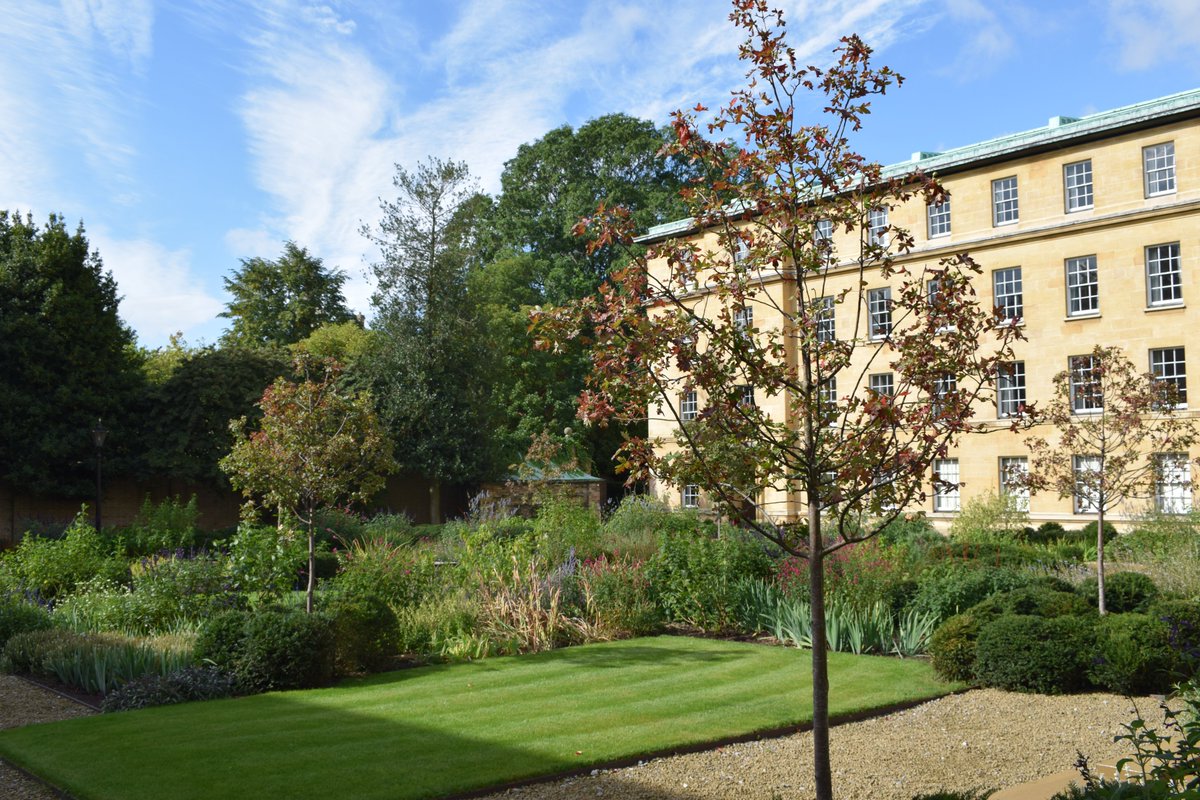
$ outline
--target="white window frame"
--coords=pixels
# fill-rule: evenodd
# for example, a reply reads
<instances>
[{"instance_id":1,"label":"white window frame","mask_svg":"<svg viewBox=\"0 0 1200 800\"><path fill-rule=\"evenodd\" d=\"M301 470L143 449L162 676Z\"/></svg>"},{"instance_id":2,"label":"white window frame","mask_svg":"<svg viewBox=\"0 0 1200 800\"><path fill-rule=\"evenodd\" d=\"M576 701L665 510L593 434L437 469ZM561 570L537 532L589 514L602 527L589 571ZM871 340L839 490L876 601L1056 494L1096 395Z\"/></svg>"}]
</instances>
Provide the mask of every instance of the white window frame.
<instances>
[{"instance_id":1,"label":"white window frame","mask_svg":"<svg viewBox=\"0 0 1200 800\"><path fill-rule=\"evenodd\" d=\"M1099 510L1099 498L1093 488L1087 487L1080 477L1085 471L1094 474L1098 473L1101 463L1099 455L1073 455L1072 461L1073 472L1075 476L1073 498L1073 514L1096 514Z\"/></svg>"},{"instance_id":2,"label":"white window frame","mask_svg":"<svg viewBox=\"0 0 1200 800\"><path fill-rule=\"evenodd\" d=\"M813 231L814 246L820 250L820 264L827 266L834 262L833 251L833 225L831 219L820 219L815 223Z\"/></svg>"},{"instance_id":3,"label":"white window frame","mask_svg":"<svg viewBox=\"0 0 1200 800\"><path fill-rule=\"evenodd\" d=\"M694 389L682 393L680 399L680 421L685 422L696 420L699 410L697 393Z\"/></svg>"},{"instance_id":4,"label":"white window frame","mask_svg":"<svg viewBox=\"0 0 1200 800\"><path fill-rule=\"evenodd\" d=\"M957 390L957 379L955 375L951 374L945 374L935 379L934 386L934 394L931 400L932 409L934 413L940 416L944 411L944 400Z\"/></svg>"},{"instance_id":5,"label":"white window frame","mask_svg":"<svg viewBox=\"0 0 1200 800\"><path fill-rule=\"evenodd\" d=\"M960 473L958 458L936 459L933 464L933 511L941 513L947 513L961 511Z\"/></svg>"},{"instance_id":6,"label":"white window frame","mask_svg":"<svg viewBox=\"0 0 1200 800\"><path fill-rule=\"evenodd\" d=\"M749 305L745 305L740 308L735 309L732 316L735 327L745 335L749 333L753 327L753 307Z\"/></svg>"},{"instance_id":7,"label":"white window frame","mask_svg":"<svg viewBox=\"0 0 1200 800\"><path fill-rule=\"evenodd\" d=\"M870 244L886 248L889 242L888 229L889 210L887 206L868 209L868 240Z\"/></svg>"},{"instance_id":8,"label":"white window frame","mask_svg":"<svg viewBox=\"0 0 1200 800\"><path fill-rule=\"evenodd\" d=\"M1067 258L1064 263L1066 274L1067 298L1067 313L1068 317L1093 316L1099 313L1098 282L1098 269L1096 255Z\"/></svg>"},{"instance_id":9,"label":"white window frame","mask_svg":"<svg viewBox=\"0 0 1200 800\"><path fill-rule=\"evenodd\" d=\"M698 484L687 484L682 487L681 492L681 506L686 509L699 509L700 490Z\"/></svg>"},{"instance_id":10,"label":"white window frame","mask_svg":"<svg viewBox=\"0 0 1200 800\"><path fill-rule=\"evenodd\" d=\"M737 387L739 393L738 400L739 405L751 407L755 407L755 387L751 384L740 384Z\"/></svg>"},{"instance_id":11,"label":"white window frame","mask_svg":"<svg viewBox=\"0 0 1200 800\"><path fill-rule=\"evenodd\" d=\"M1009 324L1017 324L1023 320L1023 287L1022 270L1020 266L1016 266L993 271L993 306L1001 310L1001 315Z\"/></svg>"},{"instance_id":12,"label":"white window frame","mask_svg":"<svg viewBox=\"0 0 1200 800\"><path fill-rule=\"evenodd\" d=\"M1068 360L1069 382L1069 396L1073 415L1102 413L1104 405L1102 390L1093 374L1098 365L1098 356L1088 355L1070 356Z\"/></svg>"},{"instance_id":13,"label":"white window frame","mask_svg":"<svg viewBox=\"0 0 1200 800\"><path fill-rule=\"evenodd\" d=\"M1013 477L1017 475L1027 476L1029 473L1028 458L1023 456L1001 456L999 460L999 486L1001 495L1011 497L1017 510L1028 513L1030 506L1030 490L1028 486L1018 482L1014 485Z\"/></svg>"},{"instance_id":14,"label":"white window frame","mask_svg":"<svg viewBox=\"0 0 1200 800\"><path fill-rule=\"evenodd\" d=\"M1157 348L1149 350L1150 370L1156 380L1170 383L1175 386L1177 393L1177 402L1174 408L1181 409L1187 408L1186 354L1184 345L1175 347Z\"/></svg>"},{"instance_id":15,"label":"white window frame","mask_svg":"<svg viewBox=\"0 0 1200 800\"><path fill-rule=\"evenodd\" d=\"M1094 189L1091 159L1064 164L1063 168L1064 182L1064 201L1066 213L1070 213L1094 208Z\"/></svg>"},{"instance_id":16,"label":"white window frame","mask_svg":"<svg viewBox=\"0 0 1200 800\"><path fill-rule=\"evenodd\" d=\"M1193 508L1193 487L1191 475L1191 465L1186 453L1155 453L1157 477L1155 489L1155 505L1157 512L1165 514L1189 514Z\"/></svg>"},{"instance_id":17,"label":"white window frame","mask_svg":"<svg viewBox=\"0 0 1200 800\"><path fill-rule=\"evenodd\" d=\"M929 239L945 237L951 235L951 202L948 195L943 202L927 204L927 235Z\"/></svg>"},{"instance_id":18,"label":"white window frame","mask_svg":"<svg viewBox=\"0 0 1200 800\"><path fill-rule=\"evenodd\" d=\"M991 181L992 195L993 226L998 227L1019 222L1019 211L1018 180L1016 175Z\"/></svg>"},{"instance_id":19,"label":"white window frame","mask_svg":"<svg viewBox=\"0 0 1200 800\"><path fill-rule=\"evenodd\" d=\"M831 296L825 296L817 299L815 304L816 310L815 318L816 338L817 342L831 342L836 341L836 325L835 298Z\"/></svg>"},{"instance_id":20,"label":"white window frame","mask_svg":"<svg viewBox=\"0 0 1200 800\"><path fill-rule=\"evenodd\" d=\"M836 407L837 401L837 376L833 375L820 382L817 387L817 400L822 412L825 413L827 409ZM829 427L836 427L838 414L832 412L830 416Z\"/></svg>"},{"instance_id":21,"label":"white window frame","mask_svg":"<svg viewBox=\"0 0 1200 800\"><path fill-rule=\"evenodd\" d=\"M870 374L868 381L868 387L871 392L881 396L894 397L895 391L894 374L890 372L885 373Z\"/></svg>"},{"instance_id":22,"label":"white window frame","mask_svg":"<svg viewBox=\"0 0 1200 800\"><path fill-rule=\"evenodd\" d=\"M1183 301L1182 288L1182 275L1180 246L1178 242L1146 246L1145 251L1147 302L1148 307L1161 307L1181 305Z\"/></svg>"},{"instance_id":23,"label":"white window frame","mask_svg":"<svg viewBox=\"0 0 1200 800\"><path fill-rule=\"evenodd\" d=\"M1027 404L1025 361L1011 361L1000 365L997 372L997 416L1002 419L1018 417L1023 413L1021 409Z\"/></svg>"},{"instance_id":24,"label":"white window frame","mask_svg":"<svg viewBox=\"0 0 1200 800\"><path fill-rule=\"evenodd\" d=\"M1176 193L1176 171L1174 142L1170 141L1148 146L1143 148L1143 166L1145 195L1147 198Z\"/></svg>"},{"instance_id":25,"label":"white window frame","mask_svg":"<svg viewBox=\"0 0 1200 800\"><path fill-rule=\"evenodd\" d=\"M890 286L875 289L871 289L867 292L869 332L871 340L880 340L885 339L890 335L892 328L892 311L891 290Z\"/></svg>"}]
</instances>

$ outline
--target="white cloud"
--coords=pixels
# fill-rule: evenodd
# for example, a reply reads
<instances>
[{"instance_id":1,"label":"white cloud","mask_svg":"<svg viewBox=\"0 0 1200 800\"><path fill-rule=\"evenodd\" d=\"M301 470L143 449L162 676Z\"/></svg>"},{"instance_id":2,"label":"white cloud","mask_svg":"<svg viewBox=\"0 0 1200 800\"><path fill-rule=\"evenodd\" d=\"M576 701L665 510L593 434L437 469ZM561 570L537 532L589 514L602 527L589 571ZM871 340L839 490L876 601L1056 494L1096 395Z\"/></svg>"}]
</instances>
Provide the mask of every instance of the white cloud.
<instances>
[{"instance_id":1,"label":"white cloud","mask_svg":"<svg viewBox=\"0 0 1200 800\"><path fill-rule=\"evenodd\" d=\"M88 233L90 244L99 251L106 269L111 270L121 292L120 315L139 335L140 344L151 347L165 344L170 334L180 330L187 332L210 321L225 308L223 302L206 289L195 275L190 253L185 250L170 250L148 239L114 239L102 228Z\"/></svg>"},{"instance_id":2,"label":"white cloud","mask_svg":"<svg viewBox=\"0 0 1200 800\"><path fill-rule=\"evenodd\" d=\"M1119 60L1122 67L1131 70L1145 70L1180 57L1190 58L1200 44L1200 6L1193 0L1110 0L1109 9L1109 30L1117 42L1120 53Z\"/></svg>"},{"instance_id":3,"label":"white cloud","mask_svg":"<svg viewBox=\"0 0 1200 800\"><path fill-rule=\"evenodd\" d=\"M60 0L66 27L77 40L89 44L95 32L105 43L110 54L122 56L136 66L143 65L152 53L152 35L154 12L151 0Z\"/></svg>"},{"instance_id":4,"label":"white cloud","mask_svg":"<svg viewBox=\"0 0 1200 800\"><path fill-rule=\"evenodd\" d=\"M361 266L373 257L358 228L379 218L378 197L395 197L391 182L395 163L410 167L429 155L467 161L485 191L496 192L503 165L520 146L569 121L573 108L628 112L665 125L670 111L698 102L720 104L746 71L735 57L740 37L727 20L729 5L725 0L678 3L664 10L633 0L597 0L564 9L533 0L470 0L440 38L410 36L399 63L386 62L357 39L360 32L379 28L379 8L359 9L376 17L354 29L355 20L274 0L246 38L254 55L238 110L246 127L257 185L273 197L273 210L251 227L230 232L225 239L241 258L251 248L293 239L348 273L347 296L354 308L366 311L371 288ZM855 31L880 49L902 34L901 19L923 0L791 0L785 4L792 38L802 60L825 60L841 35Z\"/></svg>"}]
</instances>

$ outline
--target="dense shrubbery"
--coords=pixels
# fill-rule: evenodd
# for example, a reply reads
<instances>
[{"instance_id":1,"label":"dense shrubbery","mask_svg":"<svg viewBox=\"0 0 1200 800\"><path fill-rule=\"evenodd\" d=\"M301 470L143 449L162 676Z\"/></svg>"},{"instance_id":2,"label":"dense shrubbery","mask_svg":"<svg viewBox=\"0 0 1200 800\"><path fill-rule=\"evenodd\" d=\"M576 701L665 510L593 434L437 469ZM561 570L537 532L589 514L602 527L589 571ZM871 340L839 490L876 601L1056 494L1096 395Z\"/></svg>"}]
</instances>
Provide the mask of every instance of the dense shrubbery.
<instances>
[{"instance_id":1,"label":"dense shrubbery","mask_svg":"<svg viewBox=\"0 0 1200 800\"><path fill-rule=\"evenodd\" d=\"M103 538L79 521L60 539L30 538L0 561L0 640L9 669L64 675L84 683L81 673L98 669L106 691L129 681L128 670L107 663L142 661L145 674L109 704L116 709L195 697L149 655L146 634L196 636L196 652L243 692L320 685L333 676L383 669L404 659L477 658L657 632L667 623L713 631L765 634L806 647L809 641L807 563L780 556L749 533L704 522L693 512L674 512L650 498L628 497L606 520L561 498L548 500L532 520L507 515L504 509L439 526L414 526L406 516L389 514L366 520L342 511L323 514L317 561L325 563L315 617L290 610L306 552L300 540L273 526L242 525L209 551L174 548L204 539L194 531L194 503L146 504L136 526ZM1095 583L1068 581L1061 561L1082 556L1086 535L1048 523L1035 530L1023 526L1020 514L992 499L957 521L957 541L944 539L918 514L895 521L876 539L842 548L826 561L827 638L832 650L929 655L943 678L1036 691L1067 691L1091 686L1113 691L1154 691L1200 663L1200 605L1161 590L1149 576L1129 571L1108 575L1108 607L1116 613L1101 622L1094 612ZM1158 534L1175 523L1165 522L1119 539L1113 552L1142 559L1176 542ZM26 597L50 599L49 612Z\"/></svg>"},{"instance_id":2,"label":"dense shrubbery","mask_svg":"<svg viewBox=\"0 0 1200 800\"><path fill-rule=\"evenodd\" d=\"M11 637L17 634L49 628L51 624L50 614L41 606L25 602L17 598L0 594L0 652Z\"/></svg>"},{"instance_id":3,"label":"dense shrubbery","mask_svg":"<svg viewBox=\"0 0 1200 800\"><path fill-rule=\"evenodd\" d=\"M232 675L239 691L252 692L314 687L326 684L332 679L336 652L333 627L328 617L322 614L311 615L292 610L264 609L254 612L227 611L213 617L201 627L194 646L197 660L209 662Z\"/></svg>"},{"instance_id":4,"label":"dense shrubbery","mask_svg":"<svg viewBox=\"0 0 1200 800\"><path fill-rule=\"evenodd\" d=\"M737 602L736 584L741 578L767 577L771 572L773 564L758 541L736 532L717 537L674 531L666 531L661 534L659 550L647 565L647 575L657 601L668 619L695 625L705 630L715 631L729 628L735 623Z\"/></svg>"},{"instance_id":5,"label":"dense shrubbery","mask_svg":"<svg viewBox=\"0 0 1200 800\"><path fill-rule=\"evenodd\" d=\"M1107 611L1114 613L1137 612L1145 612L1157 598L1159 593L1158 589L1151 578L1143 574L1132 572L1117 572L1105 576L1105 602ZM1078 589L1095 606L1098 602L1098 581L1094 577L1086 579Z\"/></svg>"},{"instance_id":6,"label":"dense shrubbery","mask_svg":"<svg viewBox=\"0 0 1200 800\"><path fill-rule=\"evenodd\" d=\"M975 676L985 685L1010 690L1055 694L1079 690L1087 686L1085 654L1091 652L1093 623L1090 618L1070 616L1049 618L1021 615L1003 615L985 624L980 629L976 646Z\"/></svg>"}]
</instances>

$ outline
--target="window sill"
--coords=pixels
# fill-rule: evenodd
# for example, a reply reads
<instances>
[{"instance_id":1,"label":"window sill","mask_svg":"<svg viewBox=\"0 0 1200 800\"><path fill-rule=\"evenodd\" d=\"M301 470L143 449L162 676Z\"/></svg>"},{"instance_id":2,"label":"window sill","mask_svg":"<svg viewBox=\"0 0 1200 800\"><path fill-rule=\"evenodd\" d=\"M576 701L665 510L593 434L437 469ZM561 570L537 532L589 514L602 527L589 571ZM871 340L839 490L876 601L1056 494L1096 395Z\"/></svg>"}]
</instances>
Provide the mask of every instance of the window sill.
<instances>
[{"instance_id":1,"label":"window sill","mask_svg":"<svg viewBox=\"0 0 1200 800\"><path fill-rule=\"evenodd\" d=\"M1088 416L1096 416L1104 413L1104 408L1098 408L1096 409L1072 409L1071 414L1073 416L1085 417Z\"/></svg>"},{"instance_id":2,"label":"window sill","mask_svg":"<svg viewBox=\"0 0 1200 800\"><path fill-rule=\"evenodd\" d=\"M1072 315L1070 314L1064 317L1064 321L1086 320L1091 319L1097 319L1101 318L1101 312L1097 311L1095 312L1081 313Z\"/></svg>"},{"instance_id":3,"label":"window sill","mask_svg":"<svg viewBox=\"0 0 1200 800\"><path fill-rule=\"evenodd\" d=\"M993 221L993 227L996 228L1010 226L1015 225L1019 223L1019 219L1020 218L1006 221Z\"/></svg>"},{"instance_id":4,"label":"window sill","mask_svg":"<svg viewBox=\"0 0 1200 800\"><path fill-rule=\"evenodd\" d=\"M1172 190L1150 193L1146 194L1146 199L1154 199L1156 198L1172 196L1177 194L1177 189L1172 189Z\"/></svg>"},{"instance_id":5,"label":"window sill","mask_svg":"<svg viewBox=\"0 0 1200 800\"><path fill-rule=\"evenodd\" d=\"M1007 318L1001 321L997 325L998 328L1018 327L1025 327L1025 319L1023 316L1018 318Z\"/></svg>"},{"instance_id":6,"label":"window sill","mask_svg":"<svg viewBox=\"0 0 1200 800\"><path fill-rule=\"evenodd\" d=\"M1065 210L1066 215L1073 214L1083 212L1093 211L1095 207L1093 203L1093 205L1082 206L1074 208L1069 208Z\"/></svg>"},{"instance_id":7,"label":"window sill","mask_svg":"<svg viewBox=\"0 0 1200 800\"><path fill-rule=\"evenodd\" d=\"M1186 308L1186 304L1182 302L1166 304L1167 303L1145 307L1145 313L1150 313L1162 311L1175 310Z\"/></svg>"}]
</instances>

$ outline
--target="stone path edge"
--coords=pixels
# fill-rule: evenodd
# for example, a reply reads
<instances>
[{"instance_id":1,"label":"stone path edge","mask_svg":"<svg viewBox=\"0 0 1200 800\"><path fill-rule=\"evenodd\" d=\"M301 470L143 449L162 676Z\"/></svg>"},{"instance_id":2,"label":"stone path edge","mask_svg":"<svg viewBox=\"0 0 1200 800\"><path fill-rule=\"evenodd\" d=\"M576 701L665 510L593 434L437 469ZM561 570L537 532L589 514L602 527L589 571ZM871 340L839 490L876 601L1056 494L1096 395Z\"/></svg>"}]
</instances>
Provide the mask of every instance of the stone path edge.
<instances>
[{"instance_id":1,"label":"stone path edge","mask_svg":"<svg viewBox=\"0 0 1200 800\"><path fill-rule=\"evenodd\" d=\"M812 730L812 721L765 729L745 734L670 748L666 748L634 756L594 763L573 769L442 796L439 800L471 800L520 788L556 782L571 778L589 775L594 771L604 771L628 768L646 761L714 750L731 745L764 740L783 738ZM942 698L971 691L971 686L922 699L907 700L883 706L831 716L831 727L863 721L918 707Z\"/></svg>"}]
</instances>

